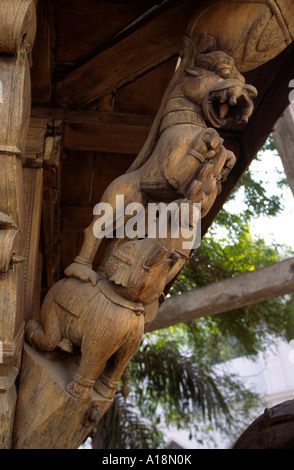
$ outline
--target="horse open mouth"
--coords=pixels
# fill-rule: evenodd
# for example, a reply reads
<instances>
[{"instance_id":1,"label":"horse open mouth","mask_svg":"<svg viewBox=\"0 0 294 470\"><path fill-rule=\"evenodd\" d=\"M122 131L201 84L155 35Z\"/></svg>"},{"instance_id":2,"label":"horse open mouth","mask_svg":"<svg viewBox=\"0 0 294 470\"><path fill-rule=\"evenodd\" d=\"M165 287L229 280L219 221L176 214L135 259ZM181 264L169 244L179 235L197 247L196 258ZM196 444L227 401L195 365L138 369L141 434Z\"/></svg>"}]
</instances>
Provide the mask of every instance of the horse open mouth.
<instances>
[{"instance_id":1,"label":"horse open mouth","mask_svg":"<svg viewBox=\"0 0 294 470\"><path fill-rule=\"evenodd\" d=\"M216 87L211 90L203 101L202 106L205 117L214 127L226 127L232 124L242 125L246 124L253 111L253 103L251 97L256 97L256 91L254 87L242 84L234 80L225 80Z\"/></svg>"}]
</instances>

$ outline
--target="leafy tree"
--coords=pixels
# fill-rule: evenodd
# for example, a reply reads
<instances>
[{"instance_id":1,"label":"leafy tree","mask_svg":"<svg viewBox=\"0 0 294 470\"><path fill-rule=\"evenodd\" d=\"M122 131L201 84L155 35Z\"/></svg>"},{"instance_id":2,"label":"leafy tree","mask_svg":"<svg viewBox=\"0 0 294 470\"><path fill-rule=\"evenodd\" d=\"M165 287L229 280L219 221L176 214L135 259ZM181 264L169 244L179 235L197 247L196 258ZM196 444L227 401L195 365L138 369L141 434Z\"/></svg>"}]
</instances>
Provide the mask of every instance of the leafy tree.
<instances>
[{"instance_id":1,"label":"leafy tree","mask_svg":"<svg viewBox=\"0 0 294 470\"><path fill-rule=\"evenodd\" d=\"M141 346L130 364L130 396L125 404L120 392L116 394L115 402L101 422L96 440L105 448L160 448L166 445L161 431L162 415L166 426L172 425L180 429L189 429L191 435L200 440L212 427L234 435L243 426L243 418L248 416L248 412L261 402L256 394L246 389L238 377L225 372L219 373L218 365L232 358L242 356L254 358L259 352L272 343L274 337L294 338L294 300L283 298L272 299L253 305L146 334ZM247 209L233 213L225 206L195 252L191 261L180 274L170 293L174 295L250 271L276 262L292 254L290 249L276 244L268 246L262 238L254 239L250 233L250 224L253 218L263 215L273 218L282 211L282 193L269 197L262 181L257 180L249 170L238 185L230 200L235 199L242 193ZM263 151L273 148L273 140L271 136L257 158L262 158ZM286 183L283 173L277 181L277 192ZM237 419L230 411L238 407Z\"/></svg>"}]
</instances>

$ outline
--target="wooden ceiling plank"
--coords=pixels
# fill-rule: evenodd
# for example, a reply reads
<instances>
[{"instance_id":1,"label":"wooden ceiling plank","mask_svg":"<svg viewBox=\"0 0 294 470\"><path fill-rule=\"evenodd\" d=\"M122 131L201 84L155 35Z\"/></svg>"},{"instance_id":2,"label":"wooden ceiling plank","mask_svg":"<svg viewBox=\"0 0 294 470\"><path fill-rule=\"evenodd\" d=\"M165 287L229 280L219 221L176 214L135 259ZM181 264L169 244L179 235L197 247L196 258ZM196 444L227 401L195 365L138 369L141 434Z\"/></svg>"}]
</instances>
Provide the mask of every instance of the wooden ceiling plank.
<instances>
[{"instance_id":1,"label":"wooden ceiling plank","mask_svg":"<svg viewBox=\"0 0 294 470\"><path fill-rule=\"evenodd\" d=\"M131 32L120 40L101 52L57 82L55 88L55 102L62 107L82 108L87 106L107 94L129 82L178 53L181 39L185 32L189 18L196 7L194 2L187 0L171 6L140 27ZM197 3L198 8L202 1Z\"/></svg>"},{"instance_id":2,"label":"wooden ceiling plank","mask_svg":"<svg viewBox=\"0 0 294 470\"><path fill-rule=\"evenodd\" d=\"M52 6L49 0L44 0L39 3L37 10L37 27L36 38L32 54L32 58L33 64L31 70L32 92L32 103L41 106L51 106L51 90L52 86L51 81L51 56L52 52L51 47L51 39L52 29L51 24L52 12L51 10Z\"/></svg>"},{"instance_id":3,"label":"wooden ceiling plank","mask_svg":"<svg viewBox=\"0 0 294 470\"><path fill-rule=\"evenodd\" d=\"M141 115L132 115L115 113L75 112L67 111L64 116L64 133L63 144L65 149L79 150L84 151L96 151L112 153L132 154L137 154L141 149L148 135L152 122L152 117Z\"/></svg>"},{"instance_id":4,"label":"wooden ceiling plank","mask_svg":"<svg viewBox=\"0 0 294 470\"><path fill-rule=\"evenodd\" d=\"M63 148L71 150L103 152L135 155L140 151L146 139L152 124L154 116L150 116L145 114L136 114L109 112L104 112L64 110L60 108L51 108L33 107L31 113L31 118L39 120L50 119L57 119L63 121Z\"/></svg>"},{"instance_id":5,"label":"wooden ceiling plank","mask_svg":"<svg viewBox=\"0 0 294 470\"><path fill-rule=\"evenodd\" d=\"M94 51L103 44L107 44L112 38L152 7L156 0L149 2L126 2L119 0L101 0L97 1L89 0L52 0L54 7L54 22L56 39L54 48L55 70L56 76L60 74L60 68L67 71L72 69L74 64L87 60L89 54L94 55Z\"/></svg>"}]
</instances>

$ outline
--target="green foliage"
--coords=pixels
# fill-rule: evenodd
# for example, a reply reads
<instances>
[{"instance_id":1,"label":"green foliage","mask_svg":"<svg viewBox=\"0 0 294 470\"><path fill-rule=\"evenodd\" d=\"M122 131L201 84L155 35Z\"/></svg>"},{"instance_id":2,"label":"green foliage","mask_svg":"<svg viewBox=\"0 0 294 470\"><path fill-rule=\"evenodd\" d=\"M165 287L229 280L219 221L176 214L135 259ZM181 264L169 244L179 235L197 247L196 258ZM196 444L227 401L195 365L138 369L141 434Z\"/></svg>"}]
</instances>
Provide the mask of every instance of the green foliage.
<instances>
[{"instance_id":1,"label":"green foliage","mask_svg":"<svg viewBox=\"0 0 294 470\"><path fill-rule=\"evenodd\" d=\"M265 152L263 151L268 150L275 152L277 151L275 144L272 134L271 133L268 137L268 138L261 150L261 152Z\"/></svg>"},{"instance_id":2,"label":"green foliage","mask_svg":"<svg viewBox=\"0 0 294 470\"><path fill-rule=\"evenodd\" d=\"M288 297L284 307L285 315L286 319L285 320L285 331L286 339L287 341L291 341L294 337L294 314L293 316L294 308L294 295L292 295Z\"/></svg>"},{"instance_id":3,"label":"green foliage","mask_svg":"<svg viewBox=\"0 0 294 470\"><path fill-rule=\"evenodd\" d=\"M277 215L281 212L282 208L281 201L280 197L276 195L268 196L267 197L266 190L263 186L261 181L257 181L253 179L251 171L247 171L244 175L241 182L236 188L237 192L242 188L244 189L244 202L248 208L243 212L242 217L244 221L249 221L253 217L257 217L261 215L265 215L269 217Z\"/></svg>"},{"instance_id":4,"label":"green foliage","mask_svg":"<svg viewBox=\"0 0 294 470\"><path fill-rule=\"evenodd\" d=\"M136 354L131 364L131 372L132 380L136 384L135 393L136 401L143 415L150 419L164 415L164 422L166 426L174 425L179 429L189 430L191 437L197 437L202 430L204 424L212 426L216 429L228 428L237 424L232 418L229 405L231 400L236 403L240 399L247 403L256 404L257 396L244 388L238 378L226 373L221 374L213 369L209 356L201 355L201 351L187 347L187 337L184 332L175 332L171 327L161 332L148 334L142 346ZM226 391L231 390L230 398Z\"/></svg>"},{"instance_id":5,"label":"green foliage","mask_svg":"<svg viewBox=\"0 0 294 470\"><path fill-rule=\"evenodd\" d=\"M268 247L263 239L254 240L250 233L249 225L238 226L238 232L231 226L228 231L226 237L219 239L216 238L213 232L209 232L204 238L200 246L194 253L190 262L180 274L176 283L171 290L172 294L184 292L196 287L200 287L230 277L274 263L280 259L279 246Z\"/></svg>"},{"instance_id":6,"label":"green foliage","mask_svg":"<svg viewBox=\"0 0 294 470\"><path fill-rule=\"evenodd\" d=\"M261 182L254 181L248 171L236 191L244 190L245 198L248 209L240 213L231 213L224 207L194 254L190 262L181 273L171 291L171 295L179 294L194 288L203 286L275 263L294 254L290 249L277 244L267 245L263 238L254 239L250 232L250 220L255 216L266 214L270 217L277 215L281 210L280 197L267 197ZM194 339L196 348L202 347L208 355L210 348L215 361L223 361L236 356L256 356L260 350L268 346L274 337L287 337L288 325L290 324L294 309L285 309L285 298L274 298L267 301L258 303L248 307L237 309L217 315L212 318L204 318L183 326L188 332L190 340ZM209 331L209 339L205 346L202 343L205 328ZM226 234L221 238L217 236L220 228Z\"/></svg>"},{"instance_id":7,"label":"green foliage","mask_svg":"<svg viewBox=\"0 0 294 470\"><path fill-rule=\"evenodd\" d=\"M245 389L239 378L231 374L212 370L209 356L199 356L199 351L193 350L188 351L184 333L170 328L160 332L147 334L142 345L135 355L130 365L131 379L131 393L125 403L120 390L116 395L112 406L99 423L98 432L94 440L94 448L115 449L160 449L166 446L163 426L174 426L178 429L183 429L190 432L190 437L203 442L203 428L206 435L209 430L217 429L223 432L239 432L248 418L248 409L258 405L259 400L257 395ZM231 415L230 405L240 405L238 420Z\"/></svg>"},{"instance_id":8,"label":"green foliage","mask_svg":"<svg viewBox=\"0 0 294 470\"><path fill-rule=\"evenodd\" d=\"M98 434L95 438L95 441L104 443L101 448L106 449L138 449L142 448L146 449L161 448L164 442L163 435L154 423L150 420L146 420L139 412L137 404L133 401L131 396L126 403L122 395L119 391L115 396L114 401L111 407L103 417L99 423ZM99 448L97 443L96 448Z\"/></svg>"},{"instance_id":9,"label":"green foliage","mask_svg":"<svg viewBox=\"0 0 294 470\"><path fill-rule=\"evenodd\" d=\"M163 343L158 341L154 344L148 343L138 351L132 364L132 377L137 381L136 398L145 416L152 416L158 408L164 410L166 418L166 424L169 424L169 420L178 414L182 417L182 424L187 421L184 417L193 413L196 409L200 411L202 420L217 421L219 412L229 415L228 408L218 387L218 382L203 365L199 369L199 361L194 354L184 354L180 351L178 342L174 340ZM148 384L148 388L144 387Z\"/></svg>"}]
</instances>

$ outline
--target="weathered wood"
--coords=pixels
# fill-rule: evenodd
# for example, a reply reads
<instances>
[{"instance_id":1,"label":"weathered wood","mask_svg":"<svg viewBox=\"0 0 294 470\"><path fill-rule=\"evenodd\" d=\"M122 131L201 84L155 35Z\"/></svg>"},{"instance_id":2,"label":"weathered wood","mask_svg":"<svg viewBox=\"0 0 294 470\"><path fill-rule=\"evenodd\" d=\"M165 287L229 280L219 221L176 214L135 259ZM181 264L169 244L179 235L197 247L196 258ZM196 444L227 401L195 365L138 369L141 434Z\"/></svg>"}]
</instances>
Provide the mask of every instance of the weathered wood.
<instances>
[{"instance_id":1,"label":"weathered wood","mask_svg":"<svg viewBox=\"0 0 294 470\"><path fill-rule=\"evenodd\" d=\"M32 168L24 168L23 172L25 197L26 201L26 228L24 256L25 257L24 270L24 285L25 293L24 316L25 321L33 317L38 318L38 310L35 311L36 306L35 299L41 291L41 279L38 275L39 255L39 246L42 208L43 194L43 168L36 169Z\"/></svg>"},{"instance_id":2,"label":"weathered wood","mask_svg":"<svg viewBox=\"0 0 294 470\"><path fill-rule=\"evenodd\" d=\"M171 7L167 3L153 14L148 22L144 18L144 24L137 23L135 29L122 38L117 38L116 42L106 49L101 51L87 62L58 81L56 85L56 102L62 106L75 107L86 106L125 84L147 71L175 55L177 55L181 39L185 31L188 19L195 9L194 2L187 1L171 2Z\"/></svg>"},{"instance_id":3,"label":"weathered wood","mask_svg":"<svg viewBox=\"0 0 294 470\"><path fill-rule=\"evenodd\" d=\"M24 165L25 167L36 168L43 166L43 155L44 151L45 139L47 131L47 127L48 119L39 119L31 117L28 131L26 147L25 152L25 158Z\"/></svg>"},{"instance_id":4,"label":"weathered wood","mask_svg":"<svg viewBox=\"0 0 294 470\"><path fill-rule=\"evenodd\" d=\"M202 171L209 168L209 163L213 162L222 145L223 141L213 127L207 127L207 123L217 128L231 127L234 122L245 125L253 109L253 100L256 95L254 87L246 85L243 78L238 72L231 58L221 51L215 51L205 54L200 54L196 58L188 56L188 62L183 61L177 75L177 80L166 98L158 119L158 125L151 133L150 143L136 159L126 174L114 181L105 191L100 202L110 204L114 211L116 194L123 194L125 207L130 203L142 203L146 206L148 200L170 202L176 199L191 198L195 190L199 187L197 199L201 204L201 217L205 216L209 211L220 190L220 183L210 189L210 183L201 187ZM93 229L98 217L94 217L92 223L85 231L84 242L79 255L91 266L101 241L94 236ZM220 166L222 168L220 180L224 182L235 162L235 155L230 151L224 150L225 159ZM230 101L235 101L235 106L226 105ZM226 113L221 112L224 105ZM203 190L203 199L199 196ZM195 63L196 67L191 66Z\"/></svg>"},{"instance_id":5,"label":"weathered wood","mask_svg":"<svg viewBox=\"0 0 294 470\"><path fill-rule=\"evenodd\" d=\"M13 430L13 426L16 406L17 394L15 386L13 386L6 391L6 392L2 394L0 402L0 418L1 440L1 449L7 449L11 448L11 437Z\"/></svg>"},{"instance_id":6,"label":"weathered wood","mask_svg":"<svg viewBox=\"0 0 294 470\"><path fill-rule=\"evenodd\" d=\"M81 150L86 151L96 151L112 153L133 154L138 154L147 136L152 124L152 117L144 115L139 115L99 112L81 112L67 111L64 115L64 135L63 144L65 149Z\"/></svg>"},{"instance_id":7,"label":"weathered wood","mask_svg":"<svg viewBox=\"0 0 294 470\"><path fill-rule=\"evenodd\" d=\"M2 67L1 72L2 101L1 110L0 143L0 153L4 152L19 155L24 154L29 121L30 97L30 85L29 64L27 55L23 47L17 57L5 56L1 58Z\"/></svg>"},{"instance_id":8,"label":"weathered wood","mask_svg":"<svg viewBox=\"0 0 294 470\"><path fill-rule=\"evenodd\" d=\"M168 60L139 77L135 80L116 90L113 102L113 112L141 115L145 114L154 117L159 109L164 93L173 74L177 65L178 57L173 57L169 60ZM99 107L101 111L103 110Z\"/></svg>"},{"instance_id":9,"label":"weathered wood","mask_svg":"<svg viewBox=\"0 0 294 470\"><path fill-rule=\"evenodd\" d=\"M221 0L208 3L191 22L190 28L190 36L194 43L197 43L197 39L202 33L209 34L217 39L218 47L226 52L234 58L236 66L242 74L258 67L274 58L292 42L294 37L294 3L287 0Z\"/></svg>"},{"instance_id":10,"label":"weathered wood","mask_svg":"<svg viewBox=\"0 0 294 470\"><path fill-rule=\"evenodd\" d=\"M294 104L290 104L284 114L277 122L274 129L273 136L276 146L284 168L288 183L294 196L294 161L293 157L294 139Z\"/></svg>"},{"instance_id":11,"label":"weathered wood","mask_svg":"<svg viewBox=\"0 0 294 470\"><path fill-rule=\"evenodd\" d=\"M53 16L52 7L53 2L49 0L42 0L39 4L37 10L37 27L35 44L32 55L32 66L31 70L32 90L32 104L42 106L51 106L52 72L52 21Z\"/></svg>"},{"instance_id":12,"label":"weathered wood","mask_svg":"<svg viewBox=\"0 0 294 470\"><path fill-rule=\"evenodd\" d=\"M293 424L294 426L294 400L288 400L269 408L265 408L263 413L250 424L240 436L234 444L232 448L235 449L282 449L286 450L293 449L294 445Z\"/></svg>"},{"instance_id":13,"label":"weathered wood","mask_svg":"<svg viewBox=\"0 0 294 470\"><path fill-rule=\"evenodd\" d=\"M28 342L39 351L51 351L61 349L71 354L78 348L80 357L78 368L67 375L61 387L63 397L67 393L78 399L80 406L93 400L94 391L106 399L113 398L124 370L141 342L145 329L157 313L160 299L165 287L183 267L188 259L194 244L187 242L187 234L180 230L177 237L173 236L174 217L166 218L166 234L158 233L159 222L156 218L153 236L149 232L149 225L135 239L127 230L122 237L113 238L95 228L96 221L100 221L101 214L95 215L92 222L85 232L85 239L79 254L65 271L66 277L51 287L42 304L39 320L31 319L26 323L25 335ZM165 202L173 201L177 209L185 201L186 215L181 211L181 223L192 228L196 225L194 203L201 203L201 211L197 212L197 220L208 212L221 188L221 181L225 179L235 161L234 155L223 147L221 138L215 129L207 127L205 120L218 127L224 127L234 121L246 122L252 111L255 89L245 84L243 78L236 69L231 58L220 50L196 57L195 67L181 69L177 84L167 97L162 113L155 146L148 160L138 169L117 178L106 190L100 201L106 203L113 212L104 223L116 219L118 209L115 201L118 194L124 197L124 209L134 202L141 205L144 223L149 213L148 201ZM57 420L66 423L70 416L71 404L59 405L57 400L44 412L44 390L52 391L48 384L48 376L43 365L43 373L34 373L35 364L24 362L22 377L31 387L21 381L21 396L18 400L16 446L29 447L36 444L35 432L40 430L40 425L34 421L30 412L24 429L21 421L27 401L34 401L39 421L48 423L50 413L50 427L56 427ZM66 441L66 434L59 435L58 446L66 447L77 445L72 433L80 434L81 416L71 420L71 438ZM91 267L103 237L107 240L106 254L96 273ZM130 221L127 212L120 215L123 228L127 228ZM236 101L232 110L225 104L226 100ZM56 446L56 433L51 444L51 433L47 438L52 446ZM241 95L241 116L238 99ZM45 437L38 446L44 447ZM57 413L54 407L57 403Z\"/></svg>"},{"instance_id":14,"label":"weathered wood","mask_svg":"<svg viewBox=\"0 0 294 470\"><path fill-rule=\"evenodd\" d=\"M114 178L118 177L127 171L135 157L135 155L86 152L71 151L67 150L64 154L62 162L61 201L61 217L60 274L72 262L72 253L78 253L81 247L83 238L83 230L90 224L93 217L93 208L100 200L103 193ZM94 265L97 266L101 263L103 254L103 246L94 261Z\"/></svg>"},{"instance_id":15,"label":"weathered wood","mask_svg":"<svg viewBox=\"0 0 294 470\"><path fill-rule=\"evenodd\" d=\"M34 2L29 0L1 0L1 11L0 54L18 54L21 47L26 42L28 53L31 53L35 38L36 28L36 15Z\"/></svg>"},{"instance_id":16,"label":"weathered wood","mask_svg":"<svg viewBox=\"0 0 294 470\"><path fill-rule=\"evenodd\" d=\"M46 283L48 289L59 279L59 258L60 254L59 247L60 225L60 206L61 184L61 164L62 124L60 121L55 120L52 124L51 134L46 137L43 161L44 179L43 202L42 210L43 230L43 246L44 262L46 273Z\"/></svg>"},{"instance_id":17,"label":"weathered wood","mask_svg":"<svg viewBox=\"0 0 294 470\"><path fill-rule=\"evenodd\" d=\"M65 365L60 352L45 356L26 348L20 385L15 442L16 448L49 447L71 448L77 446L84 419L85 406L93 400L96 392L108 400L113 397L124 369L141 341L144 330L156 315L163 291L185 264L192 248L183 246L183 234L178 238L171 237L171 226L165 237L144 237L145 232L132 241L128 232L123 239L106 240L105 256L96 272L91 268L101 242L101 231L93 231L99 215L85 231L84 242L78 255L65 271L66 278L56 283L55 257L58 253L60 181L60 153L54 153L56 133L46 135L44 156L45 190L44 216L45 266L50 289L43 301L39 319L30 319L25 328L26 340L42 351L65 350L69 355ZM217 2L194 22L194 17L180 52L181 61L168 86L145 144L129 171L107 187L101 199L115 211L115 195L124 195L124 208L130 203L136 202L142 204L144 216L148 216L148 202L187 202L190 227L195 225L192 212L194 201L202 205L201 217L209 213L221 190L221 184L227 177L235 162L235 156L223 143L222 136L214 128L234 129L240 138L252 111L256 91L253 86L247 85L234 64L233 58L223 52L229 45L242 70L249 70L254 64L266 62L291 40L291 21L288 29L281 11L290 13L283 3L263 1L256 3L235 0ZM57 101L61 106L84 107L93 104L92 109L98 109L101 98L178 53L179 37L186 19L195 6L193 1L172 2L166 1L153 14L136 22L90 55L83 63L74 64L75 69L57 82L56 93ZM89 161L95 163L95 132L104 132L99 136L99 150L122 154L137 153L138 142L131 141L123 151L111 142L117 125L116 139L128 137L130 128L139 127L128 115L117 123L118 114L95 112L87 122L80 122L80 113L71 116L70 124L66 128L68 146L76 137L75 148L91 150ZM93 204L95 171L94 164L84 179L89 182L89 206ZM247 165L251 142L241 150L233 138L233 143L247 158L240 165ZM235 4L245 13L240 21L235 21ZM274 47L265 31L267 24L269 32L275 32ZM107 98L102 105L111 111L113 103ZM123 227L128 227L129 217L123 213ZM72 368L77 350L79 358L77 367ZM196 7L213 5L200 0ZM63 118L66 122L67 111L62 111ZM257 25L257 33L251 34Z\"/></svg>"},{"instance_id":18,"label":"weathered wood","mask_svg":"<svg viewBox=\"0 0 294 470\"><path fill-rule=\"evenodd\" d=\"M135 158L135 154L107 153L97 152L95 154L95 163L93 167L93 182L91 195L90 202L91 207L93 207L100 201L103 194L107 187L111 184L113 180L125 173Z\"/></svg>"},{"instance_id":19,"label":"weathered wood","mask_svg":"<svg viewBox=\"0 0 294 470\"><path fill-rule=\"evenodd\" d=\"M115 36L153 6L156 1L152 0L133 2L117 0L99 0L99 2L91 0L83 0L82 4L79 0L64 0L54 2L54 26L55 42L54 47L55 71L55 75L59 76L72 69L76 63L87 60L88 56L93 56L99 47L108 43Z\"/></svg>"},{"instance_id":20,"label":"weathered wood","mask_svg":"<svg viewBox=\"0 0 294 470\"><path fill-rule=\"evenodd\" d=\"M18 401L15 421L14 442L14 449L70 449L79 447L91 432L99 418L104 414L111 404L112 400L105 399L94 392L91 399L84 401L79 401L66 392L65 385L77 369L77 365L61 353L54 356L44 353L38 353L26 344L24 348L23 361L23 372L21 376L21 393ZM32 386L36 381L39 385L39 394Z\"/></svg>"},{"instance_id":21,"label":"weathered wood","mask_svg":"<svg viewBox=\"0 0 294 470\"><path fill-rule=\"evenodd\" d=\"M23 175L26 211L26 224L24 254L24 272L23 276L25 296L24 311L24 316L25 320L38 317L40 305L42 273L41 269L42 263L42 255L40 255L40 238L41 222L43 199L43 170L46 142L46 138L51 131L52 134L53 123L53 119L35 118L31 117L29 127L27 138L26 151L24 161Z\"/></svg>"},{"instance_id":22,"label":"weathered wood","mask_svg":"<svg viewBox=\"0 0 294 470\"><path fill-rule=\"evenodd\" d=\"M202 226L203 234L205 233L229 196L232 192L255 157L257 153L264 144L269 135L272 131L277 121L281 115L289 105L289 82L294 75L294 64L293 60L294 46L292 42L279 56L260 67L257 72L253 71L245 73L246 81L257 88L258 92L255 109L249 122L236 143L240 150L236 153L237 161L232 171L223 185L222 193L220 194L208 215L202 221ZM221 134L227 144L226 135Z\"/></svg>"},{"instance_id":23,"label":"weathered wood","mask_svg":"<svg viewBox=\"0 0 294 470\"><path fill-rule=\"evenodd\" d=\"M0 364L0 407L2 414L0 418L0 448L7 448L11 447L11 439L16 398L15 381L20 368L24 323L24 288L23 284L25 223L24 188L23 184L22 163L24 156L30 111L30 58L36 30L35 3L29 0L3 0L1 4L0 27L0 77L1 93L0 116L0 164L1 170L0 183L0 336L2 351L2 360Z\"/></svg>"},{"instance_id":24,"label":"weathered wood","mask_svg":"<svg viewBox=\"0 0 294 470\"><path fill-rule=\"evenodd\" d=\"M292 42L294 34L293 15L293 4L278 5L275 1L270 2L265 1L256 3L240 1L229 1L211 2L206 6L204 1L199 0L196 5L192 1L172 2L166 2L153 13L149 22L145 24L136 23L136 30L130 28L130 32L124 37L117 37L117 42L102 50L88 61L57 82L56 93L56 100L63 106L80 107L96 101L100 97L113 91L178 53L181 39L185 31L188 21L192 17L190 31L192 39L196 45L202 32L217 37L219 48L225 50L233 56L239 68L243 72L257 67L274 57ZM259 32L256 36L252 35L252 30L258 26ZM153 37L157 38L156 44ZM201 11L202 6L206 7Z\"/></svg>"},{"instance_id":25,"label":"weathered wood","mask_svg":"<svg viewBox=\"0 0 294 470\"><path fill-rule=\"evenodd\" d=\"M30 130L32 134L35 126L40 127L42 121L50 120L54 119L62 121L63 133L63 148L68 150L118 153L128 155L134 155L138 154L147 136L152 124L153 116L144 114L140 114L109 112L81 111L64 110L60 108L52 108L32 107Z\"/></svg>"},{"instance_id":26,"label":"weathered wood","mask_svg":"<svg viewBox=\"0 0 294 470\"><path fill-rule=\"evenodd\" d=\"M167 298L161 307L156 318L149 327L149 331L153 331L159 329L171 326L176 324L188 322L203 317L213 315L239 308L245 307L268 299L294 292L294 257L290 259L231 278L220 281L207 286L202 287L180 295Z\"/></svg>"}]
</instances>

